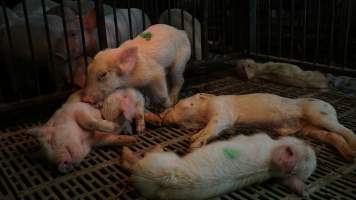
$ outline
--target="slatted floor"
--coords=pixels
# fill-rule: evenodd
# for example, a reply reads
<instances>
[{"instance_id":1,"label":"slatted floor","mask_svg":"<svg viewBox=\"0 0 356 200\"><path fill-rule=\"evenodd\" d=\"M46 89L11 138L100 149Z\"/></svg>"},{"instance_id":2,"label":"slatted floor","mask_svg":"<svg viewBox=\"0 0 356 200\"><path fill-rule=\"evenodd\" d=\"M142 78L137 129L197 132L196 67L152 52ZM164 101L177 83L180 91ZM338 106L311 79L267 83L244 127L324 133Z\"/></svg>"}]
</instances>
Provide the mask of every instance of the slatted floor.
<instances>
[{"instance_id":1,"label":"slatted floor","mask_svg":"<svg viewBox=\"0 0 356 200\"><path fill-rule=\"evenodd\" d=\"M38 143L31 137L23 133L25 129L42 124L45 120L34 123L19 124L14 127L4 129L0 131L0 199L103 199L143 199L127 182L128 174L119 166L119 156L121 148L103 148L94 150L74 172L64 175L59 174L34 158L33 154L38 150ZM335 92L322 92L293 88L260 81L243 82L236 79L232 72L224 76L204 82L209 79L203 77L197 82L186 87L182 93L182 97L191 95L198 92L206 92L216 94L243 94L257 92L269 92L289 97L309 96L325 100L335 106L339 113L340 121L348 127L356 131L356 97L351 97ZM307 182L309 194L305 199L356 199L356 163L347 163L342 160L335 150L311 140L310 142L318 152L318 167L316 171ZM156 144L164 144L168 150L174 151L181 155L187 152L189 144L188 137L193 133L189 131L170 127L156 128L150 127L141 138L140 142L130 148L137 153L142 153ZM296 197L287 189L272 181L258 185L254 185L224 196L223 200L238 199L288 199ZM250 133L254 131L246 129L240 130L228 130L223 138L227 138L238 133Z\"/></svg>"}]
</instances>

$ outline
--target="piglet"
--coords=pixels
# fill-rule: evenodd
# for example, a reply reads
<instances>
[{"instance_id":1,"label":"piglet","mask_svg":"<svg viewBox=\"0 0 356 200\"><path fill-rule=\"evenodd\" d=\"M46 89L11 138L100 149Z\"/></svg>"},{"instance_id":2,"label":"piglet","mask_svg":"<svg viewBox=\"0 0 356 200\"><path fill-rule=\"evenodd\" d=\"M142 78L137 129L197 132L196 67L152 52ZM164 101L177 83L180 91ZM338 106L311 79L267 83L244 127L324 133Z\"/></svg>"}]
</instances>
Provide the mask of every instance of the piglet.
<instances>
[{"instance_id":1,"label":"piglet","mask_svg":"<svg viewBox=\"0 0 356 200\"><path fill-rule=\"evenodd\" d=\"M356 137L353 131L345 127L337 121L337 114L334 108L326 102L317 99L307 98L290 99L271 94L263 93L259 93L243 95L227 95L217 96L210 94L199 93L178 102L174 107L167 110L160 115L163 119L163 124L177 124L189 128L201 129L198 133L192 136L192 148L197 148L205 144L207 141L217 137L225 129L235 126L243 126L259 128L266 130L272 131L281 135L287 135L294 134L298 132L334 146L346 160L350 160L355 156L356 144Z\"/></svg>"},{"instance_id":2,"label":"piglet","mask_svg":"<svg viewBox=\"0 0 356 200\"><path fill-rule=\"evenodd\" d=\"M187 33L191 46L195 53L195 58L198 60L202 60L202 56L201 39L202 38L201 33L201 24L197 18L194 18L194 28L193 27L193 16L188 12L184 10L176 8L174 8L169 10L169 14L170 18L168 16L168 10L166 10L160 15L159 19L159 23L166 24L168 24L177 28L183 30ZM194 42L196 43L193 45L193 41ZM195 49L194 50L193 46L195 47Z\"/></svg>"},{"instance_id":3,"label":"piglet","mask_svg":"<svg viewBox=\"0 0 356 200\"><path fill-rule=\"evenodd\" d=\"M65 104L58 110L54 114L45 125L39 128L30 129L27 133L34 135L39 141L45 156L49 161L56 165L60 172L65 173L70 171L81 162L90 151L92 147L96 147L110 145L123 145L132 143L136 141L136 138L132 136L118 135L114 133L118 130L117 124L102 119L100 111L87 104L80 101L80 91L71 95Z\"/></svg>"},{"instance_id":4,"label":"piglet","mask_svg":"<svg viewBox=\"0 0 356 200\"><path fill-rule=\"evenodd\" d=\"M121 158L123 166L132 172L130 179L134 187L145 197L149 199L176 200L185 200L216 199L217 197L252 184L260 183L271 178L276 178L283 184L299 195L305 194L305 190L304 181L314 172L317 163L315 153L312 148L300 140L293 137L284 137L277 140L274 140L264 133L248 136L240 135L229 140L216 142L194 151L181 158L173 152L165 152L158 146L148 153L141 159L135 156L129 149L124 147Z\"/></svg>"},{"instance_id":5,"label":"piglet","mask_svg":"<svg viewBox=\"0 0 356 200\"><path fill-rule=\"evenodd\" d=\"M183 73L191 53L189 40L185 32L170 26L161 24L151 26L138 36L132 40L128 40L118 48L105 50L98 53L88 68L88 77L82 101L94 104L101 101L112 92L117 89L126 87L143 88L150 92L149 96L153 103L158 104L165 108L171 106L176 100L183 84L184 80ZM166 72L170 79L171 87L169 93L166 78Z\"/></svg>"}]
</instances>

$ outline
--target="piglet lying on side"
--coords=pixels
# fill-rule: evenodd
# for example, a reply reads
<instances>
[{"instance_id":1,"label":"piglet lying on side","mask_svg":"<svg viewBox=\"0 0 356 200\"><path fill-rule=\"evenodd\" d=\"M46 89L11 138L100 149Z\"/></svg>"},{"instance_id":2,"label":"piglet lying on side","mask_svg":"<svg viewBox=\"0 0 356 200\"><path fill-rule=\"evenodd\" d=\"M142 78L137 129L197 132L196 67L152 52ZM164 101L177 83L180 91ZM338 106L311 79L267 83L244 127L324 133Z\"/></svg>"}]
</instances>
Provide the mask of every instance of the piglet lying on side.
<instances>
[{"instance_id":1,"label":"piglet lying on side","mask_svg":"<svg viewBox=\"0 0 356 200\"><path fill-rule=\"evenodd\" d=\"M122 128L120 132L132 133L131 124L132 120L135 120L136 126L136 131L141 134L145 129L145 117L152 123L160 121L160 117L152 113L145 109L145 100L143 95L137 90L133 88L127 88L125 89L119 89L114 92L105 99L102 106L101 111L103 118L110 121L118 122Z\"/></svg>"},{"instance_id":2,"label":"piglet lying on side","mask_svg":"<svg viewBox=\"0 0 356 200\"><path fill-rule=\"evenodd\" d=\"M179 101L173 108L169 109L162 114L163 120L163 124L176 124L191 128L204 128L192 137L193 143L190 147L195 148L205 144L209 140L218 136L220 132L235 125L261 128L276 132L281 135L290 135L298 132L334 146L344 158L350 160L355 156L356 144L356 137L352 130L345 127L338 122L336 111L331 105L321 100L310 98L302 98L294 99L286 98L271 94L260 93L243 95L226 95L218 96L201 93Z\"/></svg>"},{"instance_id":3,"label":"piglet lying on side","mask_svg":"<svg viewBox=\"0 0 356 200\"><path fill-rule=\"evenodd\" d=\"M129 169L132 173L131 180L134 187L145 197L149 199L176 200L186 200L211 199L251 184L260 183L271 178L276 178L280 180L282 184L288 187L298 194L302 195L305 191L303 182L312 174L316 167L316 157L312 148L300 140L292 137L286 137L276 140L271 139L267 134L257 134L252 136L247 136L241 135L226 141L216 142L196 150L189 154L181 158L174 153L170 152L163 152L163 150L157 147L146 155L143 159L138 159L128 148L124 148L122 155L123 165Z\"/></svg>"},{"instance_id":4,"label":"piglet lying on side","mask_svg":"<svg viewBox=\"0 0 356 200\"><path fill-rule=\"evenodd\" d=\"M60 172L65 173L71 170L83 160L85 156L89 153L92 147L104 146L105 145L125 145L136 141L136 138L131 136L122 136L111 133L104 133L107 132L115 132L118 128L116 124L102 119L100 111L92 107L88 104L80 102L80 95L78 91L70 96L66 103L58 110L54 114L44 126L40 128L35 128L28 131L32 135L36 136L40 143L48 160L55 164Z\"/></svg>"}]
</instances>

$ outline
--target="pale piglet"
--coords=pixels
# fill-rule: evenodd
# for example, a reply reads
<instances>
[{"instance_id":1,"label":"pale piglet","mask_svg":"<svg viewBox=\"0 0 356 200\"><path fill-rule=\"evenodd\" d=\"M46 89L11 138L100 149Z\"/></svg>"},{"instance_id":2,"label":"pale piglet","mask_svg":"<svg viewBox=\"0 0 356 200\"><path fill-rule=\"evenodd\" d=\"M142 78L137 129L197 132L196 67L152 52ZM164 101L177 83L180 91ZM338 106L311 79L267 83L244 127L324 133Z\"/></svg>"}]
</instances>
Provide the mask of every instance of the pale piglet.
<instances>
[{"instance_id":1,"label":"pale piglet","mask_svg":"<svg viewBox=\"0 0 356 200\"><path fill-rule=\"evenodd\" d=\"M266 134L261 133L250 136L241 135L226 141L215 142L181 157L172 152L165 152L158 146L149 152L141 160L137 157L127 148L123 148L122 159L122 164L132 172L130 180L135 188L145 197L149 199L162 200L186 200L219 199L218 197L222 195L244 187L250 185L260 183L271 178L275 178L296 193L300 195L306 194L304 181L314 172L317 163L315 153L312 148L300 140L292 137L284 137L277 140L273 140Z\"/></svg>"},{"instance_id":2,"label":"pale piglet","mask_svg":"<svg viewBox=\"0 0 356 200\"><path fill-rule=\"evenodd\" d=\"M145 109L145 100L143 95L137 90L133 88L126 88L124 89L119 89L114 92L107 97L104 101L101 107L101 112L104 119L116 122L120 125L121 129L120 132L128 133L132 133L131 123L135 119L136 129L137 133L141 134L145 129L145 119L154 124L160 123L160 117L150 112L149 110Z\"/></svg>"},{"instance_id":3,"label":"pale piglet","mask_svg":"<svg viewBox=\"0 0 356 200\"><path fill-rule=\"evenodd\" d=\"M45 125L39 128L30 129L27 133L34 135L39 141L45 157L51 162L56 165L60 172L65 173L70 171L81 162L90 151L92 147L96 147L110 145L123 145L132 143L136 141L136 137L114 134L118 130L118 126L115 123L101 119L101 112L88 104L80 102L80 91L71 95L65 104L59 109L58 109Z\"/></svg>"},{"instance_id":4,"label":"pale piglet","mask_svg":"<svg viewBox=\"0 0 356 200\"><path fill-rule=\"evenodd\" d=\"M191 51L188 37L185 32L170 26L161 24L151 26L138 36L132 40L128 40L118 48L105 50L98 53L94 58L88 69L88 77L82 101L94 104L102 100L116 89L125 87L144 88L150 93L149 98L155 103L161 105L166 108L172 105L176 100L183 84L184 80L183 74L186 64L190 57ZM170 80L171 86L169 93L166 78L166 72Z\"/></svg>"},{"instance_id":5,"label":"pale piglet","mask_svg":"<svg viewBox=\"0 0 356 200\"><path fill-rule=\"evenodd\" d=\"M290 99L271 94L261 93L242 95L227 95L217 96L210 94L200 93L182 100L177 103L173 108L167 110L161 114L163 120L163 124L176 124L191 128L202 128L198 133L192 136L193 143L190 147L195 148L204 145L207 141L217 137L222 131L235 125L240 126L256 127L275 132L281 135L287 135L294 134L298 132L334 146L344 158L350 160L355 156L356 144L356 137L352 130L345 127L338 122L337 114L334 108L326 102L317 99L307 98Z\"/></svg>"},{"instance_id":6,"label":"pale piglet","mask_svg":"<svg viewBox=\"0 0 356 200\"><path fill-rule=\"evenodd\" d=\"M159 19L159 23L166 24L168 24L177 28L183 30L187 33L191 46L195 54L195 58L198 60L202 60L202 56L201 39L202 38L201 31L201 24L197 18L194 18L194 24L193 21L193 17L191 14L184 10L176 8L174 8L169 10L169 14L168 15L168 10L165 10L161 15Z\"/></svg>"}]
</instances>

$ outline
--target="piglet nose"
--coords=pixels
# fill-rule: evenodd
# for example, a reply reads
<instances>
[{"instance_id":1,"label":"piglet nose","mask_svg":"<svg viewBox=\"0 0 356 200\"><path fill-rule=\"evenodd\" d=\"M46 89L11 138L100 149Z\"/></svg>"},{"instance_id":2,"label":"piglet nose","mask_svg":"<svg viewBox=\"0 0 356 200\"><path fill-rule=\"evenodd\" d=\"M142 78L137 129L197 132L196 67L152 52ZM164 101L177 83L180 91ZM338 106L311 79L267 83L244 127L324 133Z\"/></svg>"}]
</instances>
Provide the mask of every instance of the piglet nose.
<instances>
[{"instance_id":1,"label":"piglet nose","mask_svg":"<svg viewBox=\"0 0 356 200\"><path fill-rule=\"evenodd\" d=\"M73 170L73 167L72 163L68 162L69 161L65 161L61 162L58 166L58 168L59 172L64 173L66 173L72 170Z\"/></svg>"}]
</instances>

